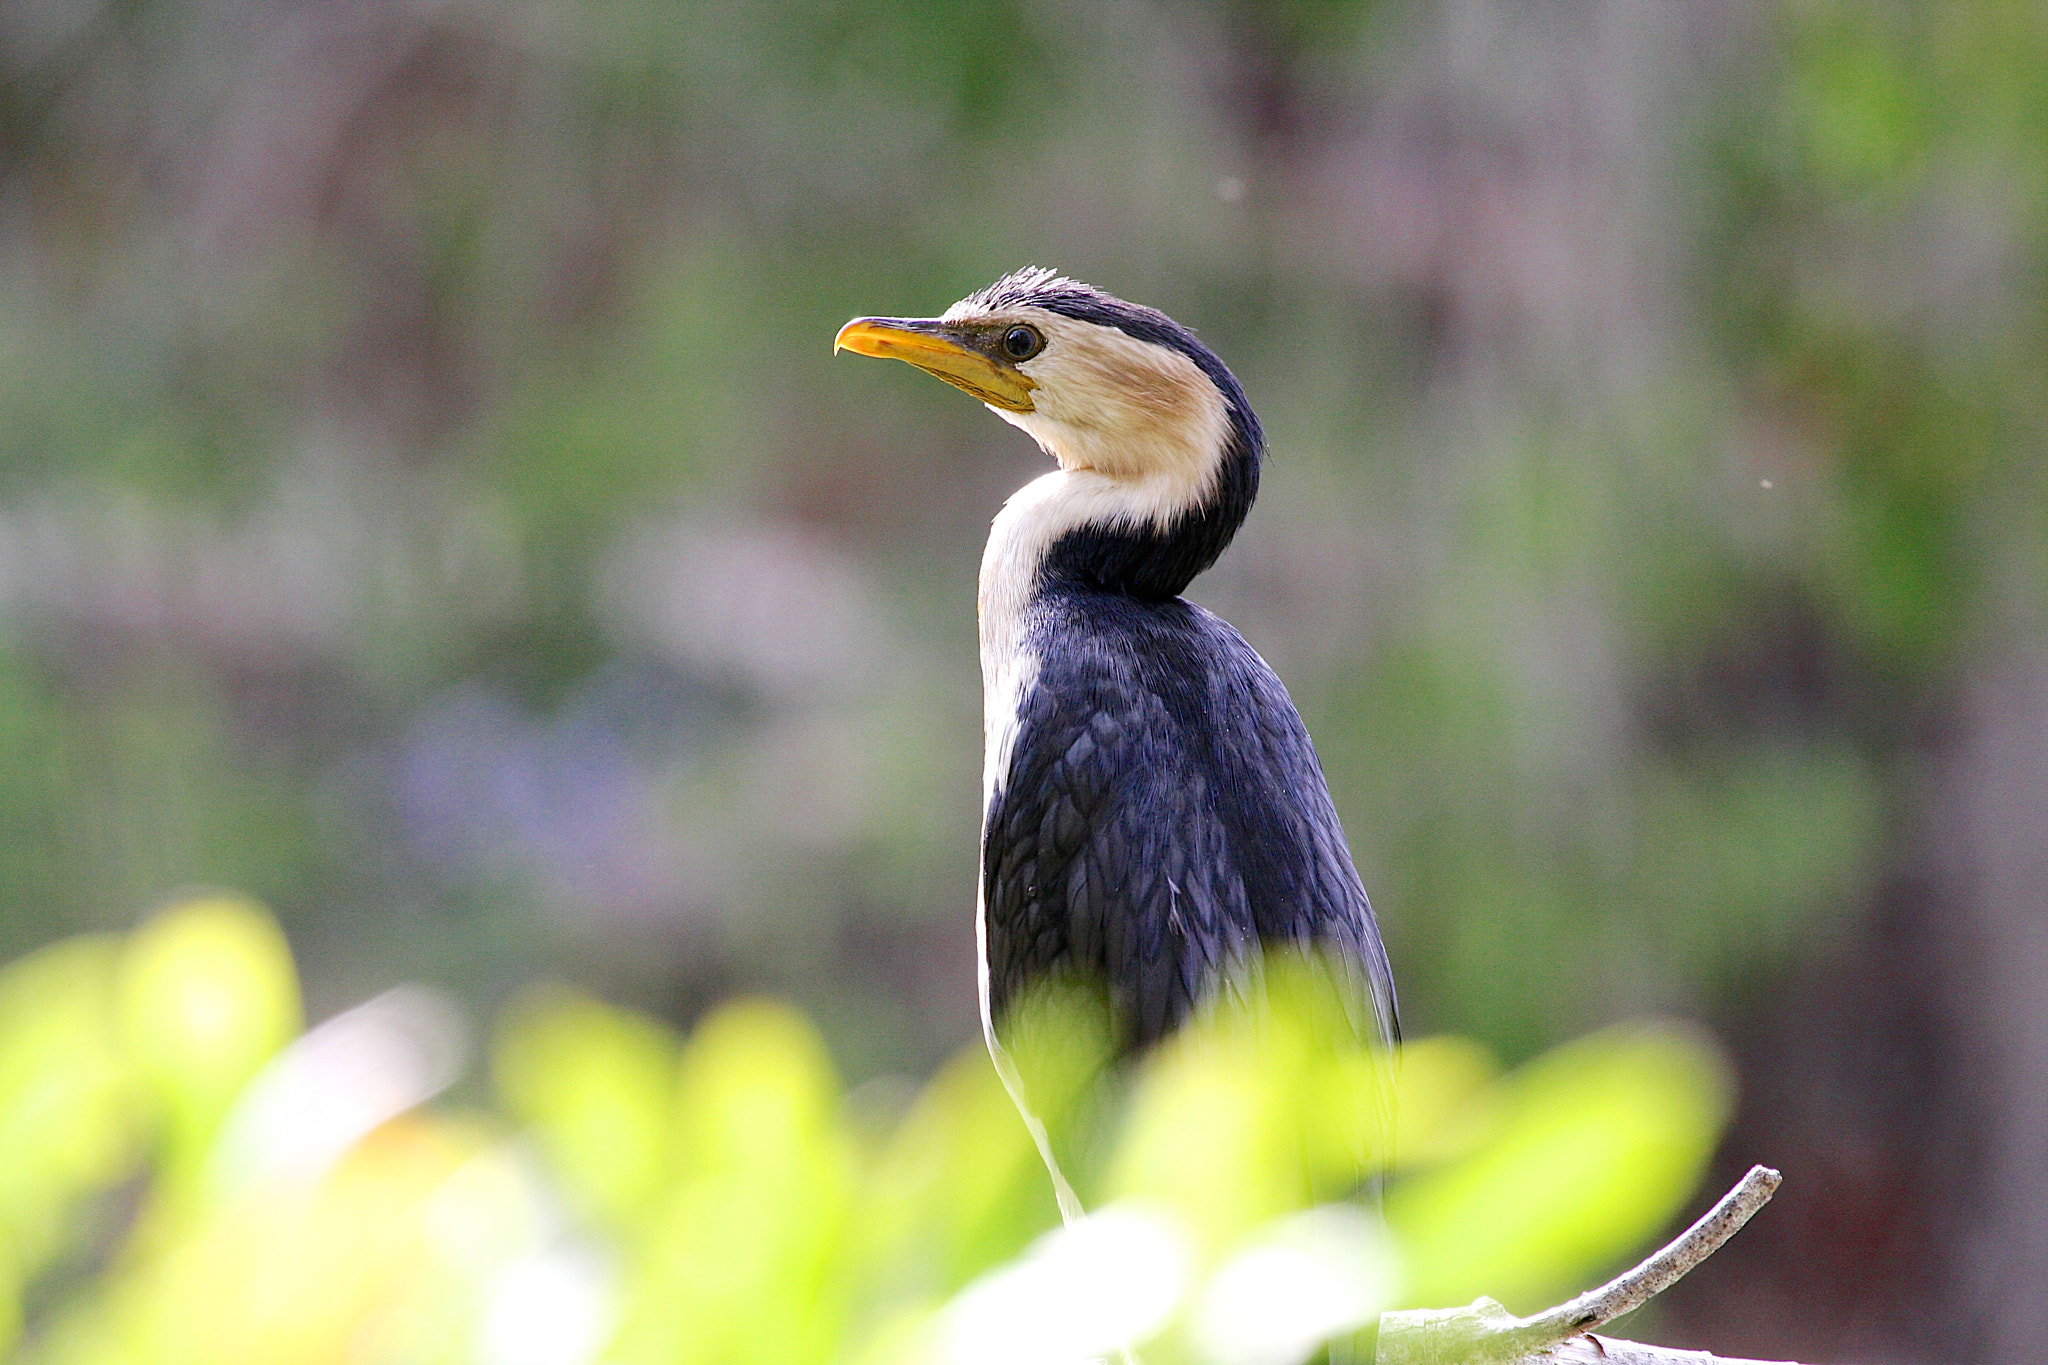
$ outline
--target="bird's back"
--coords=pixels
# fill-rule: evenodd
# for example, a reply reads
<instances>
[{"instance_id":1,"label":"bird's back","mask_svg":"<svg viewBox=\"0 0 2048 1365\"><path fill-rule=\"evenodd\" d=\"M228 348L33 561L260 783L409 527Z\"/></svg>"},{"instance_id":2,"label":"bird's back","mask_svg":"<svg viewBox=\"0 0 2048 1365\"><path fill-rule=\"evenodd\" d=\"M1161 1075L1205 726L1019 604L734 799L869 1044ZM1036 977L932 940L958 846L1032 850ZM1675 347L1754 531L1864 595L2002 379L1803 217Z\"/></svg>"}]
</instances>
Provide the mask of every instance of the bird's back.
<instances>
[{"instance_id":1,"label":"bird's back","mask_svg":"<svg viewBox=\"0 0 2048 1365\"><path fill-rule=\"evenodd\" d=\"M1018 692L1014 733L984 816L982 891L989 1008L998 1026L1009 1003L1038 980L1061 978L1106 985L1129 1047L1143 1046L1172 1030L1204 995L1252 970L1266 944L1319 949L1347 968L1360 987L1363 1029L1390 1043L1395 1033L1393 990L1384 950L1307 733L1277 676L1229 624L1179 597L1156 602L1076 583L1040 591L1024 614L1016 646L1031 658L1030 682Z\"/></svg>"}]
</instances>

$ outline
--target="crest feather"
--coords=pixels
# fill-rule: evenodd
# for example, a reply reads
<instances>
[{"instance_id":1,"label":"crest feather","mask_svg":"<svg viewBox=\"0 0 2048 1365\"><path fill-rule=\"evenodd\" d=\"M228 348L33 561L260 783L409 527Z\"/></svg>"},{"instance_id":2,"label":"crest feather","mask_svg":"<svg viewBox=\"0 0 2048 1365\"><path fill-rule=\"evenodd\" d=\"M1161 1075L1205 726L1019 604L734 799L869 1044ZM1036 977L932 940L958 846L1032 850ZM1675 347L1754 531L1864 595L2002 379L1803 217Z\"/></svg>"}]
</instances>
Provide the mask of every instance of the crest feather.
<instances>
[{"instance_id":1,"label":"crest feather","mask_svg":"<svg viewBox=\"0 0 2048 1365\"><path fill-rule=\"evenodd\" d=\"M1053 268L1030 265L1009 273L963 299L946 311L948 317L967 312L991 312L1013 307L1032 306L1058 308L1059 304L1114 302L1111 297L1093 286L1061 275Z\"/></svg>"}]
</instances>

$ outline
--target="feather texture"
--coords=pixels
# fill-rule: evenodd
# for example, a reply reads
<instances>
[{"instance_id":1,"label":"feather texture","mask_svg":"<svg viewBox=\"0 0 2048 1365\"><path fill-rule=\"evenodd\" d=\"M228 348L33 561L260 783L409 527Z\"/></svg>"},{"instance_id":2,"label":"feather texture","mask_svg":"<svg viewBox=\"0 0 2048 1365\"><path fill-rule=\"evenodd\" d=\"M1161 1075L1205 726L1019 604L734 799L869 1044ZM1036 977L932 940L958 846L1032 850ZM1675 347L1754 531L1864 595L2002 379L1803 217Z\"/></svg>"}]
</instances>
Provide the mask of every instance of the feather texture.
<instances>
[{"instance_id":1,"label":"feather texture","mask_svg":"<svg viewBox=\"0 0 2048 1365\"><path fill-rule=\"evenodd\" d=\"M1372 912L1353 865L1308 736L1279 679L1229 624L1185 600L1149 601L1068 582L1039 593L1026 617L1022 644L1038 661L1035 679L1021 694L1006 770L999 774L986 811L982 894L989 1010L998 1027L1008 1003L1046 975L1105 984L1131 1049L1150 1043L1176 1027L1201 998L1254 967L1262 942L1318 948L1357 968L1367 996L1371 1032L1391 1042L1395 1031L1393 985Z\"/></svg>"}]
</instances>

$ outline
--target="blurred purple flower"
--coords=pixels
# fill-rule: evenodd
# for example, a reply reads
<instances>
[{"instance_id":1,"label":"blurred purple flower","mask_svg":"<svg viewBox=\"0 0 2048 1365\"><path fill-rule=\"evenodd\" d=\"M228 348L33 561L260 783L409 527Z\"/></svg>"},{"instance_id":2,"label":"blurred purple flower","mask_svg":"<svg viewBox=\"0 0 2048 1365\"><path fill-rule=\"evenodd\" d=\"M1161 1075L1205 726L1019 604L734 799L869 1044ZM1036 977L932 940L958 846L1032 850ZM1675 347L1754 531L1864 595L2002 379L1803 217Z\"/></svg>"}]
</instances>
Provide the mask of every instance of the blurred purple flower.
<instances>
[{"instance_id":1,"label":"blurred purple flower","mask_svg":"<svg viewBox=\"0 0 2048 1365\"><path fill-rule=\"evenodd\" d=\"M688 900L691 882L676 851L682 842L666 807L666 788L661 774L638 756L599 706L571 704L553 721L529 717L503 695L471 685L421 710L404 740L394 772L394 798L409 839L428 860L450 875L530 879L542 893L575 909L641 917L672 912Z\"/></svg>"}]
</instances>

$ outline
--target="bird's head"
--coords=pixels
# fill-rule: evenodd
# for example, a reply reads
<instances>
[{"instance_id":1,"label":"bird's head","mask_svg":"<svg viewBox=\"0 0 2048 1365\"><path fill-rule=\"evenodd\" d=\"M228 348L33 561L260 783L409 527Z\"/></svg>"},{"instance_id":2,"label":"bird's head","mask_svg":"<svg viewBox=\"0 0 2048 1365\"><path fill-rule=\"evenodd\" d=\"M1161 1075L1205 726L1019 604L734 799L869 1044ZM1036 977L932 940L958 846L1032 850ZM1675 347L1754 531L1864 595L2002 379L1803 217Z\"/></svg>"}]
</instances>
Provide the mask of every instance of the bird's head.
<instances>
[{"instance_id":1,"label":"bird's head","mask_svg":"<svg viewBox=\"0 0 2048 1365\"><path fill-rule=\"evenodd\" d=\"M1132 304L1035 266L1009 275L962 300L936 319L857 318L839 330L834 348L907 361L983 401L991 410L1026 432L1068 472L1087 471L1115 487L1121 520L1163 531L1221 498L1235 504L1231 530L1249 505L1262 445L1257 421L1232 373L1190 331L1156 310Z\"/></svg>"}]
</instances>

